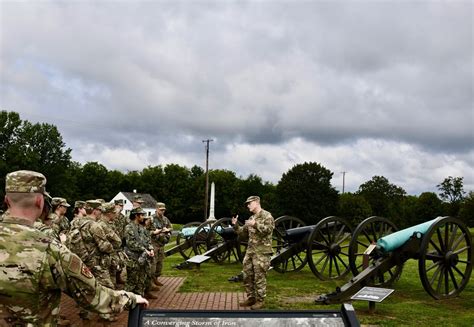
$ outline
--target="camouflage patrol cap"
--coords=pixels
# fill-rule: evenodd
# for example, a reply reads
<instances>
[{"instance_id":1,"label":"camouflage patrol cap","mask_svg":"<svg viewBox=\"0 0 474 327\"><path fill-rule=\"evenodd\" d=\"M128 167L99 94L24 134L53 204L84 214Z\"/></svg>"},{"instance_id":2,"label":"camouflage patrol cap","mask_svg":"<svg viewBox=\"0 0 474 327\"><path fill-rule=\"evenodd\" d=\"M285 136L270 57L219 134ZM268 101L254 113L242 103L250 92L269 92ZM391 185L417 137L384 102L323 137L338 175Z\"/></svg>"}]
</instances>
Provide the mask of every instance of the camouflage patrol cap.
<instances>
[{"instance_id":1,"label":"camouflage patrol cap","mask_svg":"<svg viewBox=\"0 0 474 327\"><path fill-rule=\"evenodd\" d=\"M122 205L123 207L124 203L124 200L122 199L117 199L119 200L115 200L114 203L116 205Z\"/></svg>"},{"instance_id":2,"label":"camouflage patrol cap","mask_svg":"<svg viewBox=\"0 0 474 327\"><path fill-rule=\"evenodd\" d=\"M68 204L66 199L64 198L57 197L53 197L51 202L52 206L61 206L70 207L70 204Z\"/></svg>"},{"instance_id":3,"label":"camouflage patrol cap","mask_svg":"<svg viewBox=\"0 0 474 327\"><path fill-rule=\"evenodd\" d=\"M157 202L156 204L156 208L159 209L166 209L165 203L161 202Z\"/></svg>"},{"instance_id":4,"label":"camouflage patrol cap","mask_svg":"<svg viewBox=\"0 0 474 327\"><path fill-rule=\"evenodd\" d=\"M245 204L249 203L253 201L261 202L260 201L260 197L258 196L249 196L245 202Z\"/></svg>"},{"instance_id":5,"label":"camouflage patrol cap","mask_svg":"<svg viewBox=\"0 0 474 327\"><path fill-rule=\"evenodd\" d=\"M20 170L18 171L12 172L6 175L5 184L5 193L40 193L45 195L51 199L50 195L46 191L45 187L47 182L46 177L42 174L34 171L24 170Z\"/></svg>"},{"instance_id":6,"label":"camouflage patrol cap","mask_svg":"<svg viewBox=\"0 0 474 327\"><path fill-rule=\"evenodd\" d=\"M142 214L146 215L147 214L146 211L139 207L139 208L132 209L130 213L130 215L135 215Z\"/></svg>"},{"instance_id":7,"label":"camouflage patrol cap","mask_svg":"<svg viewBox=\"0 0 474 327\"><path fill-rule=\"evenodd\" d=\"M74 207L77 208L84 208L86 204L86 202L84 201L75 201Z\"/></svg>"},{"instance_id":8,"label":"camouflage patrol cap","mask_svg":"<svg viewBox=\"0 0 474 327\"><path fill-rule=\"evenodd\" d=\"M141 203L145 203L144 202L143 198L139 195L137 195L133 197L133 202Z\"/></svg>"},{"instance_id":9,"label":"camouflage patrol cap","mask_svg":"<svg viewBox=\"0 0 474 327\"><path fill-rule=\"evenodd\" d=\"M115 204L111 203L105 203L104 205L103 203L101 209L103 213L106 213L115 212Z\"/></svg>"},{"instance_id":10,"label":"camouflage patrol cap","mask_svg":"<svg viewBox=\"0 0 474 327\"><path fill-rule=\"evenodd\" d=\"M96 199L96 201L98 201L102 204L106 203L107 202L103 199Z\"/></svg>"},{"instance_id":11,"label":"camouflage patrol cap","mask_svg":"<svg viewBox=\"0 0 474 327\"><path fill-rule=\"evenodd\" d=\"M102 205L100 201L94 200L87 200L86 202L86 206L84 207L91 209L100 209L101 205Z\"/></svg>"}]
</instances>

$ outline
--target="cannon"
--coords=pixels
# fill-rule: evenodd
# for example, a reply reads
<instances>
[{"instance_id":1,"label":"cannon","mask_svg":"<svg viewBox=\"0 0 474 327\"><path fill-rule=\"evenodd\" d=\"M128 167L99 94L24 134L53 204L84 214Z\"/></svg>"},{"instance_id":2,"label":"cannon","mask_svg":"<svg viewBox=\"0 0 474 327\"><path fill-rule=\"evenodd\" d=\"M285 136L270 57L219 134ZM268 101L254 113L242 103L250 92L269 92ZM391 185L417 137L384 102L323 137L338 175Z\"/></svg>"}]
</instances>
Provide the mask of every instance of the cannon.
<instances>
[{"instance_id":1,"label":"cannon","mask_svg":"<svg viewBox=\"0 0 474 327\"><path fill-rule=\"evenodd\" d=\"M233 219L225 217L220 219L209 225L206 237L202 242L195 242L195 253L210 256L215 262L220 263L227 262L229 263L243 260L247 246L247 241L240 239L232 226L231 221Z\"/></svg>"},{"instance_id":2,"label":"cannon","mask_svg":"<svg viewBox=\"0 0 474 327\"><path fill-rule=\"evenodd\" d=\"M278 272L282 273L302 270L301 269L308 263L314 275L323 280L344 278L350 271L348 251L352 233L352 229L345 219L333 216L327 217L323 219L315 225L307 226L300 219L289 216L283 216L275 220L275 229L273 234L275 255L271 259L271 266Z\"/></svg>"},{"instance_id":3,"label":"cannon","mask_svg":"<svg viewBox=\"0 0 474 327\"><path fill-rule=\"evenodd\" d=\"M231 224L231 218L222 218L218 220L209 220L202 223L191 223L184 226L179 236L183 242L164 253L169 255L180 252L186 261L176 266L177 269L190 268L192 264L200 264L207 261L212 258L217 263L242 261L247 247L247 242L241 240L235 232Z\"/></svg>"},{"instance_id":4,"label":"cannon","mask_svg":"<svg viewBox=\"0 0 474 327\"><path fill-rule=\"evenodd\" d=\"M355 230L350 243L350 266L355 276L347 284L337 288L335 292L319 296L315 301L317 303L328 304L344 302L364 286L387 286L393 284L399 277L402 271L403 264L410 259L418 260L419 276L425 291L435 299L444 299L454 297L461 293L469 281L471 275L473 259L472 238L469 230L463 222L453 217L439 217L433 220L399 231L394 224L381 217L369 217L360 224ZM364 256L366 260L362 263Z\"/></svg>"},{"instance_id":5,"label":"cannon","mask_svg":"<svg viewBox=\"0 0 474 327\"><path fill-rule=\"evenodd\" d=\"M176 238L176 245L173 247L165 251L165 256L170 256L179 252L185 260L189 259L190 257L194 255L193 242L194 233L196 229L202 222L191 222L184 225L182 229L178 234Z\"/></svg>"}]
</instances>

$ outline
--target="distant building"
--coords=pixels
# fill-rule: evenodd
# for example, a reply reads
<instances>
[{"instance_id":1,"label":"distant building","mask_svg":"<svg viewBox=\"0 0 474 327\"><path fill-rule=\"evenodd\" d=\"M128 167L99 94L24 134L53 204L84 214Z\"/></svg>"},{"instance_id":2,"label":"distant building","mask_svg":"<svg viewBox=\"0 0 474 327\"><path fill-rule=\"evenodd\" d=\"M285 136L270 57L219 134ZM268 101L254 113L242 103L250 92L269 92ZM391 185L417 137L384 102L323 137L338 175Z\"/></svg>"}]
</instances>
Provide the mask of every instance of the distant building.
<instances>
[{"instance_id":1,"label":"distant building","mask_svg":"<svg viewBox=\"0 0 474 327\"><path fill-rule=\"evenodd\" d=\"M127 216L130 212L132 208L132 204L134 196L141 196L144 202L141 207L146 211L148 216L154 215L156 209L156 205L157 201L149 194L145 193L127 192L120 192L109 202L114 203L115 200L123 199L124 203L124 207L122 213Z\"/></svg>"}]
</instances>

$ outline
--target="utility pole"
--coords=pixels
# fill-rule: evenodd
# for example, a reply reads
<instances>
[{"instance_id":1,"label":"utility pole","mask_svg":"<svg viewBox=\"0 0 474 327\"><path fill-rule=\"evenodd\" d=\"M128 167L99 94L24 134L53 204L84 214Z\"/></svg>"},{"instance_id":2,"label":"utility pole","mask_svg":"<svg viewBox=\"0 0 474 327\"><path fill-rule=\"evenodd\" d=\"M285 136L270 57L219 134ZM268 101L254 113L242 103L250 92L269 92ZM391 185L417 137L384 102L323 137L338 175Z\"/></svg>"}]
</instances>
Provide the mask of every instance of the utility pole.
<instances>
[{"instance_id":1,"label":"utility pole","mask_svg":"<svg viewBox=\"0 0 474 327\"><path fill-rule=\"evenodd\" d=\"M342 190L342 194L346 193L345 192L345 176L346 172L344 171L342 172L341 172L343 176L343 181Z\"/></svg>"},{"instance_id":2,"label":"utility pole","mask_svg":"<svg viewBox=\"0 0 474 327\"><path fill-rule=\"evenodd\" d=\"M208 194L209 182L208 171L209 151L209 143L213 141L213 139L208 139L201 141L204 143L206 143L206 174L205 193L205 204L204 209L205 207L204 214L204 221L208 220L207 219L208 203Z\"/></svg>"}]
</instances>

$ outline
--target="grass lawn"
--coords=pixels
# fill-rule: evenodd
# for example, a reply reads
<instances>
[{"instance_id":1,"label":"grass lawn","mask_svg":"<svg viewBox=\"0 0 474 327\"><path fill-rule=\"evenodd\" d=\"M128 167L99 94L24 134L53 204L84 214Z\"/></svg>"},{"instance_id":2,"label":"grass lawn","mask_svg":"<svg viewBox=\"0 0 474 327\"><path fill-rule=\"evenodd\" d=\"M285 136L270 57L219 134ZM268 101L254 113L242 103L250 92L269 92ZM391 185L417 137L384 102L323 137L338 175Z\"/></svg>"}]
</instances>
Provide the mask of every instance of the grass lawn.
<instances>
[{"instance_id":1,"label":"grass lawn","mask_svg":"<svg viewBox=\"0 0 474 327\"><path fill-rule=\"evenodd\" d=\"M418 262L410 259L405 265L401 277L391 288L396 290L381 303L377 303L374 314L370 314L368 308L368 302L362 301L354 301L353 305L360 323L365 325L400 326L474 326L474 275L471 275L470 281L459 297L446 300L435 300L423 289L418 272ZM273 310L308 310L339 309L340 305L314 305L314 299L319 295L334 291L336 287L343 285L346 281L320 281L312 273L307 265L299 272L281 274L272 270L268 273L267 282L267 290L266 309ZM241 263L231 263L217 264L212 261L202 264L200 270L179 270L172 267L184 261L180 254L176 254L165 259L163 275L187 277L180 292L243 292L243 287L241 283L230 282L226 279L241 272ZM470 228L473 236L474 229Z\"/></svg>"}]
</instances>

